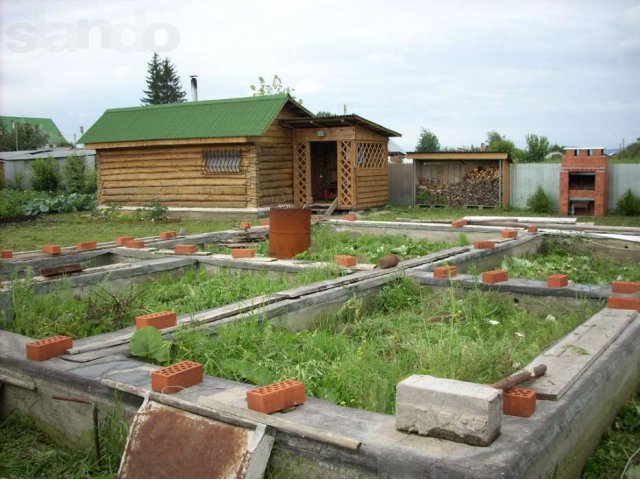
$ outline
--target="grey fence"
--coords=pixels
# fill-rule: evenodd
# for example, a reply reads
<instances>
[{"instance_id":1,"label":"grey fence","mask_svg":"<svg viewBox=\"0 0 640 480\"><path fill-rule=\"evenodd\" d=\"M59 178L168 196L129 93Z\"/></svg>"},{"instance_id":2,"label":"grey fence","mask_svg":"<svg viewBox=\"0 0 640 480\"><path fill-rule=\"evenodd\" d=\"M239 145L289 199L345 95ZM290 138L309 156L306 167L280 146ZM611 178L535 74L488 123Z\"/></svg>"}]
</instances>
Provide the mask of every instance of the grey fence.
<instances>
[{"instance_id":1,"label":"grey fence","mask_svg":"<svg viewBox=\"0 0 640 480\"><path fill-rule=\"evenodd\" d=\"M389 163L388 167L389 175L389 203L393 205L415 205L416 182L414 168L413 164L405 163Z\"/></svg>"}]
</instances>

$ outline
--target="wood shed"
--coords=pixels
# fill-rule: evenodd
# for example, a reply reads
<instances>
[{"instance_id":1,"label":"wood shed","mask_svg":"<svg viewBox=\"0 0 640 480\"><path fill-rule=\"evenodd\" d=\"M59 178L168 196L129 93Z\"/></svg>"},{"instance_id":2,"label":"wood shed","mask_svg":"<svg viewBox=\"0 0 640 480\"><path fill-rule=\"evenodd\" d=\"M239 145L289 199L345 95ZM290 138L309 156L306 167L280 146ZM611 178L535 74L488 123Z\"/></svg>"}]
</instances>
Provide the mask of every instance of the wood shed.
<instances>
[{"instance_id":1,"label":"wood shed","mask_svg":"<svg viewBox=\"0 0 640 480\"><path fill-rule=\"evenodd\" d=\"M292 203L301 205L338 200L337 209L346 209L384 205L388 200L387 139L400 134L355 115L317 117L289 96L276 95L205 101L107 110L79 141L96 151L99 202L135 206L157 200L169 207L245 208L254 209Z\"/></svg>"},{"instance_id":2,"label":"wood shed","mask_svg":"<svg viewBox=\"0 0 640 480\"><path fill-rule=\"evenodd\" d=\"M407 154L407 158L413 159L416 184L416 203L430 206L475 207L496 207L501 205L506 207L509 203L510 194L509 167L511 162L506 152L446 152L412 152Z\"/></svg>"}]
</instances>

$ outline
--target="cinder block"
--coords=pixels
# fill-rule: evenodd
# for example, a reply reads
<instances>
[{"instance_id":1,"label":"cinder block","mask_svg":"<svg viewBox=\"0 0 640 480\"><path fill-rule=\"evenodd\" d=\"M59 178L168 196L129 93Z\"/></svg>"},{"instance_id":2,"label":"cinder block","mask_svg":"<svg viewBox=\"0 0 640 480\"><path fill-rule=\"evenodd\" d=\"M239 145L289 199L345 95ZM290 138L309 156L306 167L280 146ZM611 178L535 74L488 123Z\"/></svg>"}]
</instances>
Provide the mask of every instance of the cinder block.
<instances>
[{"instance_id":1,"label":"cinder block","mask_svg":"<svg viewBox=\"0 0 640 480\"><path fill-rule=\"evenodd\" d=\"M169 328L177 325L177 314L172 311L166 311L164 312L159 312L137 316L135 319L136 328L139 329L148 326L152 326L158 329Z\"/></svg>"},{"instance_id":2,"label":"cinder block","mask_svg":"<svg viewBox=\"0 0 640 480\"><path fill-rule=\"evenodd\" d=\"M640 298L611 296L608 300L607 308L620 309L636 310L640 311Z\"/></svg>"},{"instance_id":3,"label":"cinder block","mask_svg":"<svg viewBox=\"0 0 640 480\"><path fill-rule=\"evenodd\" d=\"M164 232L160 232L159 237L163 240L167 240L172 239L177 237L177 232L173 231L166 231Z\"/></svg>"},{"instance_id":4,"label":"cinder block","mask_svg":"<svg viewBox=\"0 0 640 480\"><path fill-rule=\"evenodd\" d=\"M249 409L268 414L302 404L306 399L306 393L304 383L297 381L286 380L269 385L253 389L247 392L247 405Z\"/></svg>"},{"instance_id":5,"label":"cinder block","mask_svg":"<svg viewBox=\"0 0 640 480\"><path fill-rule=\"evenodd\" d=\"M170 394L175 393L191 386L202 382L203 378L203 366L199 363L188 361L183 361L178 363L152 372L151 376L152 390L165 394Z\"/></svg>"},{"instance_id":6,"label":"cinder block","mask_svg":"<svg viewBox=\"0 0 640 480\"><path fill-rule=\"evenodd\" d=\"M62 355L73 346L73 342L72 337L66 336L53 336L26 344L26 354L28 359L34 361L42 361Z\"/></svg>"},{"instance_id":7,"label":"cinder block","mask_svg":"<svg viewBox=\"0 0 640 480\"><path fill-rule=\"evenodd\" d=\"M11 250L1 250L0 253L0 258L5 259L9 259L13 258L13 251Z\"/></svg>"},{"instance_id":8,"label":"cinder block","mask_svg":"<svg viewBox=\"0 0 640 480\"><path fill-rule=\"evenodd\" d=\"M179 245L175 245L174 250L175 254L193 254L197 252L197 246L192 244L183 244Z\"/></svg>"},{"instance_id":9,"label":"cinder block","mask_svg":"<svg viewBox=\"0 0 640 480\"><path fill-rule=\"evenodd\" d=\"M454 228L461 228L467 225L468 223L468 221L464 219L459 219L452 222L451 225Z\"/></svg>"},{"instance_id":10,"label":"cinder block","mask_svg":"<svg viewBox=\"0 0 640 480\"><path fill-rule=\"evenodd\" d=\"M482 281L485 283L496 283L503 282L508 280L508 271L503 269L498 270L486 271L482 273Z\"/></svg>"},{"instance_id":11,"label":"cinder block","mask_svg":"<svg viewBox=\"0 0 640 480\"><path fill-rule=\"evenodd\" d=\"M50 255L59 255L61 252L61 247L57 245L48 244L42 246L42 250L45 254Z\"/></svg>"},{"instance_id":12,"label":"cinder block","mask_svg":"<svg viewBox=\"0 0 640 480\"><path fill-rule=\"evenodd\" d=\"M437 267L433 270L433 274L434 278L444 279L456 276L458 272L457 270L457 266L440 266L442 267Z\"/></svg>"},{"instance_id":13,"label":"cinder block","mask_svg":"<svg viewBox=\"0 0 640 480\"><path fill-rule=\"evenodd\" d=\"M474 241L473 245L475 249L490 249L495 248L495 242L493 241Z\"/></svg>"},{"instance_id":14,"label":"cinder block","mask_svg":"<svg viewBox=\"0 0 640 480\"><path fill-rule=\"evenodd\" d=\"M135 237L131 236L121 236L116 238L115 242L117 246L125 246L128 241L133 241Z\"/></svg>"},{"instance_id":15,"label":"cinder block","mask_svg":"<svg viewBox=\"0 0 640 480\"><path fill-rule=\"evenodd\" d=\"M76 250L79 251L84 251L93 250L97 248L97 242L95 241L90 241L86 242L81 242L76 245Z\"/></svg>"},{"instance_id":16,"label":"cinder block","mask_svg":"<svg viewBox=\"0 0 640 480\"><path fill-rule=\"evenodd\" d=\"M503 238L512 239L516 239L518 236L518 230L505 229L501 231L501 237Z\"/></svg>"},{"instance_id":17,"label":"cinder block","mask_svg":"<svg viewBox=\"0 0 640 480\"><path fill-rule=\"evenodd\" d=\"M612 293L631 294L638 292L640 292L640 282L622 281L613 281L611 284L611 289Z\"/></svg>"},{"instance_id":18,"label":"cinder block","mask_svg":"<svg viewBox=\"0 0 640 480\"><path fill-rule=\"evenodd\" d=\"M357 259L355 256L345 255L338 255L334 256L334 262L341 266L349 268L353 267L357 265Z\"/></svg>"},{"instance_id":19,"label":"cinder block","mask_svg":"<svg viewBox=\"0 0 640 480\"><path fill-rule=\"evenodd\" d=\"M548 277L547 282L547 286L550 288L564 288L568 286L568 274L556 274Z\"/></svg>"},{"instance_id":20,"label":"cinder block","mask_svg":"<svg viewBox=\"0 0 640 480\"><path fill-rule=\"evenodd\" d=\"M536 392L528 389L514 388L504 392L503 399L503 413L510 416L529 417L535 412L536 406Z\"/></svg>"},{"instance_id":21,"label":"cinder block","mask_svg":"<svg viewBox=\"0 0 640 480\"><path fill-rule=\"evenodd\" d=\"M256 252L255 248L233 248L231 251L232 258L250 258L255 257Z\"/></svg>"},{"instance_id":22,"label":"cinder block","mask_svg":"<svg viewBox=\"0 0 640 480\"><path fill-rule=\"evenodd\" d=\"M426 436L432 436L469 444L483 446L490 445L500 432L502 409L502 391L484 385L424 375L414 375L397 384L396 405L396 429L416 433Z\"/></svg>"}]
</instances>

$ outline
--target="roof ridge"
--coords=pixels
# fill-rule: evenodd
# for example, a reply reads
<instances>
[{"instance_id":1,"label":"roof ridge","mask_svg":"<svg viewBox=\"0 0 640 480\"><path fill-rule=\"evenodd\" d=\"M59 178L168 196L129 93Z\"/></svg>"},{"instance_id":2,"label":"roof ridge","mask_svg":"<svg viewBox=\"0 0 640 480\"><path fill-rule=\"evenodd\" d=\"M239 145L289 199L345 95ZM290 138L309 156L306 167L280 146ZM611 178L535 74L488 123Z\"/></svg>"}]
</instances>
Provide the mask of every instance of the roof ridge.
<instances>
[{"instance_id":1,"label":"roof ridge","mask_svg":"<svg viewBox=\"0 0 640 480\"><path fill-rule=\"evenodd\" d=\"M123 107L106 109L106 112L110 112L129 111L143 109L162 109L186 107L204 106L214 104L237 103L257 101L264 101L278 98L287 99L292 99L289 94L283 93L278 94L253 96L245 97L237 97L218 99L191 101L166 104L148 105L144 105L132 107Z\"/></svg>"}]
</instances>

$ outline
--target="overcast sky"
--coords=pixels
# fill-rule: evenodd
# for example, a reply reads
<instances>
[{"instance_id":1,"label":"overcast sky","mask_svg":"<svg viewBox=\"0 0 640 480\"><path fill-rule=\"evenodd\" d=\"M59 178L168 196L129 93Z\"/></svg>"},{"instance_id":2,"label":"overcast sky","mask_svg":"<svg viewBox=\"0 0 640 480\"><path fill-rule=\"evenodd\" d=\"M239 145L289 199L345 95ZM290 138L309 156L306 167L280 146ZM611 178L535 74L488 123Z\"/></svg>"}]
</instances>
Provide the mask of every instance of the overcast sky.
<instances>
[{"instance_id":1,"label":"overcast sky","mask_svg":"<svg viewBox=\"0 0 640 480\"><path fill-rule=\"evenodd\" d=\"M527 133L536 133L562 145L618 147L624 138L627 144L640 136L640 1L518 1L356 1L310 0L234 1L0 0L2 43L0 51L0 114L53 118L67 138L94 123L106 108L140 105L147 64L154 50L174 61L187 92L190 74L198 74L200 100L250 95L249 86L261 76L279 75L310 110L342 113L344 103L353 112L403 134L397 143L412 150L422 127L434 131L443 146L478 146L493 129L524 146Z\"/></svg>"}]
</instances>

